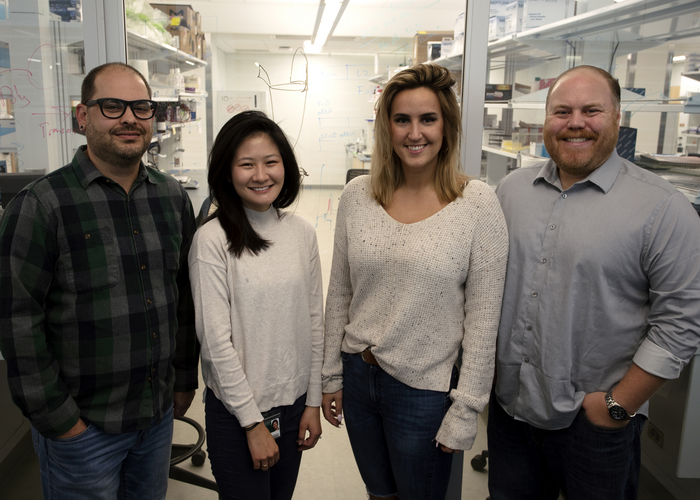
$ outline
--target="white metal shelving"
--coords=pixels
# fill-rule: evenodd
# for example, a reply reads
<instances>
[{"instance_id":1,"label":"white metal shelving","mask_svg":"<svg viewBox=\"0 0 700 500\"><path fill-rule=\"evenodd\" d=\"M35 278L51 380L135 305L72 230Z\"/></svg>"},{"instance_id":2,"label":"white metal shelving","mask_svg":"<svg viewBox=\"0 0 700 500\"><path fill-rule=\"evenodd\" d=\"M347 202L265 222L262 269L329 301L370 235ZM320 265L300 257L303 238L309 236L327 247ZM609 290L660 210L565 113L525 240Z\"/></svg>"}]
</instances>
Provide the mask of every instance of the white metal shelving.
<instances>
[{"instance_id":1,"label":"white metal shelving","mask_svg":"<svg viewBox=\"0 0 700 500\"><path fill-rule=\"evenodd\" d=\"M129 50L138 50L139 54L139 59L144 59L149 61L160 61L164 60L179 67L185 71L201 67L207 66L207 62L188 54L169 45L160 44L141 35L130 29L127 29L127 41Z\"/></svg>"}]
</instances>

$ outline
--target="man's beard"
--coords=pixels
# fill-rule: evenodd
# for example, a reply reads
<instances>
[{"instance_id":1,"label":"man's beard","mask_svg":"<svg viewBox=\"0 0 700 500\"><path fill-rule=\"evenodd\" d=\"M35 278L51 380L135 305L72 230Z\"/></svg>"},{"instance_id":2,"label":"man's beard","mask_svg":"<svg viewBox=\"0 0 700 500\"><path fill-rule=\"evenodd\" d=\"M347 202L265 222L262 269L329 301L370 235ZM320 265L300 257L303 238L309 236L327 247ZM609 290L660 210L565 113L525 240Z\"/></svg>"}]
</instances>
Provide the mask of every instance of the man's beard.
<instances>
[{"instance_id":1,"label":"man's beard","mask_svg":"<svg viewBox=\"0 0 700 500\"><path fill-rule=\"evenodd\" d=\"M138 125L125 126L102 133L96 132L92 124L88 121L85 133L91 154L95 155L105 162L117 167L133 167L134 163L139 161L147 149L150 141L151 134L148 134L144 128ZM136 132L140 134L137 139L128 144L117 144L116 134L128 131Z\"/></svg>"},{"instance_id":2,"label":"man's beard","mask_svg":"<svg viewBox=\"0 0 700 500\"><path fill-rule=\"evenodd\" d=\"M585 177L605 162L611 155L617 144L618 132L616 127L599 134L589 131L570 132L562 133L552 139L545 134L545 147L558 168L573 176L580 177ZM594 144L584 150L576 151L565 149L560 144L569 138L583 138L593 140Z\"/></svg>"}]
</instances>

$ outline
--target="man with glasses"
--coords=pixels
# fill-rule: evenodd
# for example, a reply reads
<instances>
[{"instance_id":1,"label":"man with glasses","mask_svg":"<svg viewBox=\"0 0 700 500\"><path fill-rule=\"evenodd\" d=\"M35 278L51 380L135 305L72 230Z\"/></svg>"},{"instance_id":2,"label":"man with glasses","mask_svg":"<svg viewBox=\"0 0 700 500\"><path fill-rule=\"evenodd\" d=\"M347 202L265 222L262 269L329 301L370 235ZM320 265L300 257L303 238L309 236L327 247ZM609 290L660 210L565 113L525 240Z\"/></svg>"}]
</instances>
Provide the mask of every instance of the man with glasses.
<instances>
[{"instance_id":1,"label":"man with glasses","mask_svg":"<svg viewBox=\"0 0 700 500\"><path fill-rule=\"evenodd\" d=\"M192 297L189 287L187 256L196 223L188 195L175 179L145 167L141 159L150 142L156 105L147 81L134 69L119 62L94 68L83 81L81 102L76 111L80 130L84 130L88 145L79 149L72 162L24 188L9 205L0 225L0 345L8 366L8 377L13 400L31 422L35 449L39 457L45 499L165 499L174 418L183 415L191 403L197 384L198 347L194 330Z\"/></svg>"}]
</instances>

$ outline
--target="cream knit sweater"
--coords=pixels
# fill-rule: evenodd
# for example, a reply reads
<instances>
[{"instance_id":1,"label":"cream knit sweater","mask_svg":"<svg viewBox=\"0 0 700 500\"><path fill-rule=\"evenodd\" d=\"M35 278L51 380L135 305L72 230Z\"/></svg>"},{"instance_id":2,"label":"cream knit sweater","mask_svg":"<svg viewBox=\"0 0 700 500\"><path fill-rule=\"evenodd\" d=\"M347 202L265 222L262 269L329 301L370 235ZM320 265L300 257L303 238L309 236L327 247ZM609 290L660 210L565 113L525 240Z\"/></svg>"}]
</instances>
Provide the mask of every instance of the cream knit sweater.
<instances>
[{"instance_id":1,"label":"cream knit sweater","mask_svg":"<svg viewBox=\"0 0 700 500\"><path fill-rule=\"evenodd\" d=\"M306 405L319 407L321 403L321 382L320 373L323 355L322 276L315 230L305 219L290 213L279 219L275 208L262 213L246 209L246 213L253 227L260 236L273 244L256 256L245 250L239 259L229 251L226 235L217 219L208 222L196 232L189 256L190 275L195 305L197 336L201 344L202 372L207 390L212 390L243 427L262 420L261 412L277 406L290 405L306 392Z\"/></svg>"},{"instance_id":2,"label":"cream knit sweater","mask_svg":"<svg viewBox=\"0 0 700 500\"><path fill-rule=\"evenodd\" d=\"M428 219L412 224L403 224L393 220L372 197L369 176L361 176L349 183L344 190L338 210L333 261L326 306L323 393L332 393L342 389L342 367L341 352L358 353L370 346L382 369L398 380L414 388L445 392L449 390L451 371L457 359L459 348L464 348L458 387L450 392L453 403L444 419L436 437L438 442L453 449L471 449L478 427L476 416L488 402L494 374L495 347L508 253L507 229L499 203L492 189L480 181L471 180L465 188L462 196Z\"/></svg>"}]
</instances>

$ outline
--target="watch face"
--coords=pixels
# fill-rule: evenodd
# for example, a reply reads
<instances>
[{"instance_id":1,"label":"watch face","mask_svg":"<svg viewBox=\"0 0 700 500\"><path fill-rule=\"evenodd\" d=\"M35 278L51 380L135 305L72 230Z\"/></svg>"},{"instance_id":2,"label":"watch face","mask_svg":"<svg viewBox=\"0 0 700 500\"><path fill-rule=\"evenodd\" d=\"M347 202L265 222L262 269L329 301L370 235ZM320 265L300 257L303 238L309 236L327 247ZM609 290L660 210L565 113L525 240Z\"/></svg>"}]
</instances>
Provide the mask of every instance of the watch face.
<instances>
[{"instance_id":1,"label":"watch face","mask_svg":"<svg viewBox=\"0 0 700 500\"><path fill-rule=\"evenodd\" d=\"M625 409L619 406L614 406L610 408L609 409L609 413L612 418L616 420L626 420L628 417L627 413Z\"/></svg>"}]
</instances>

